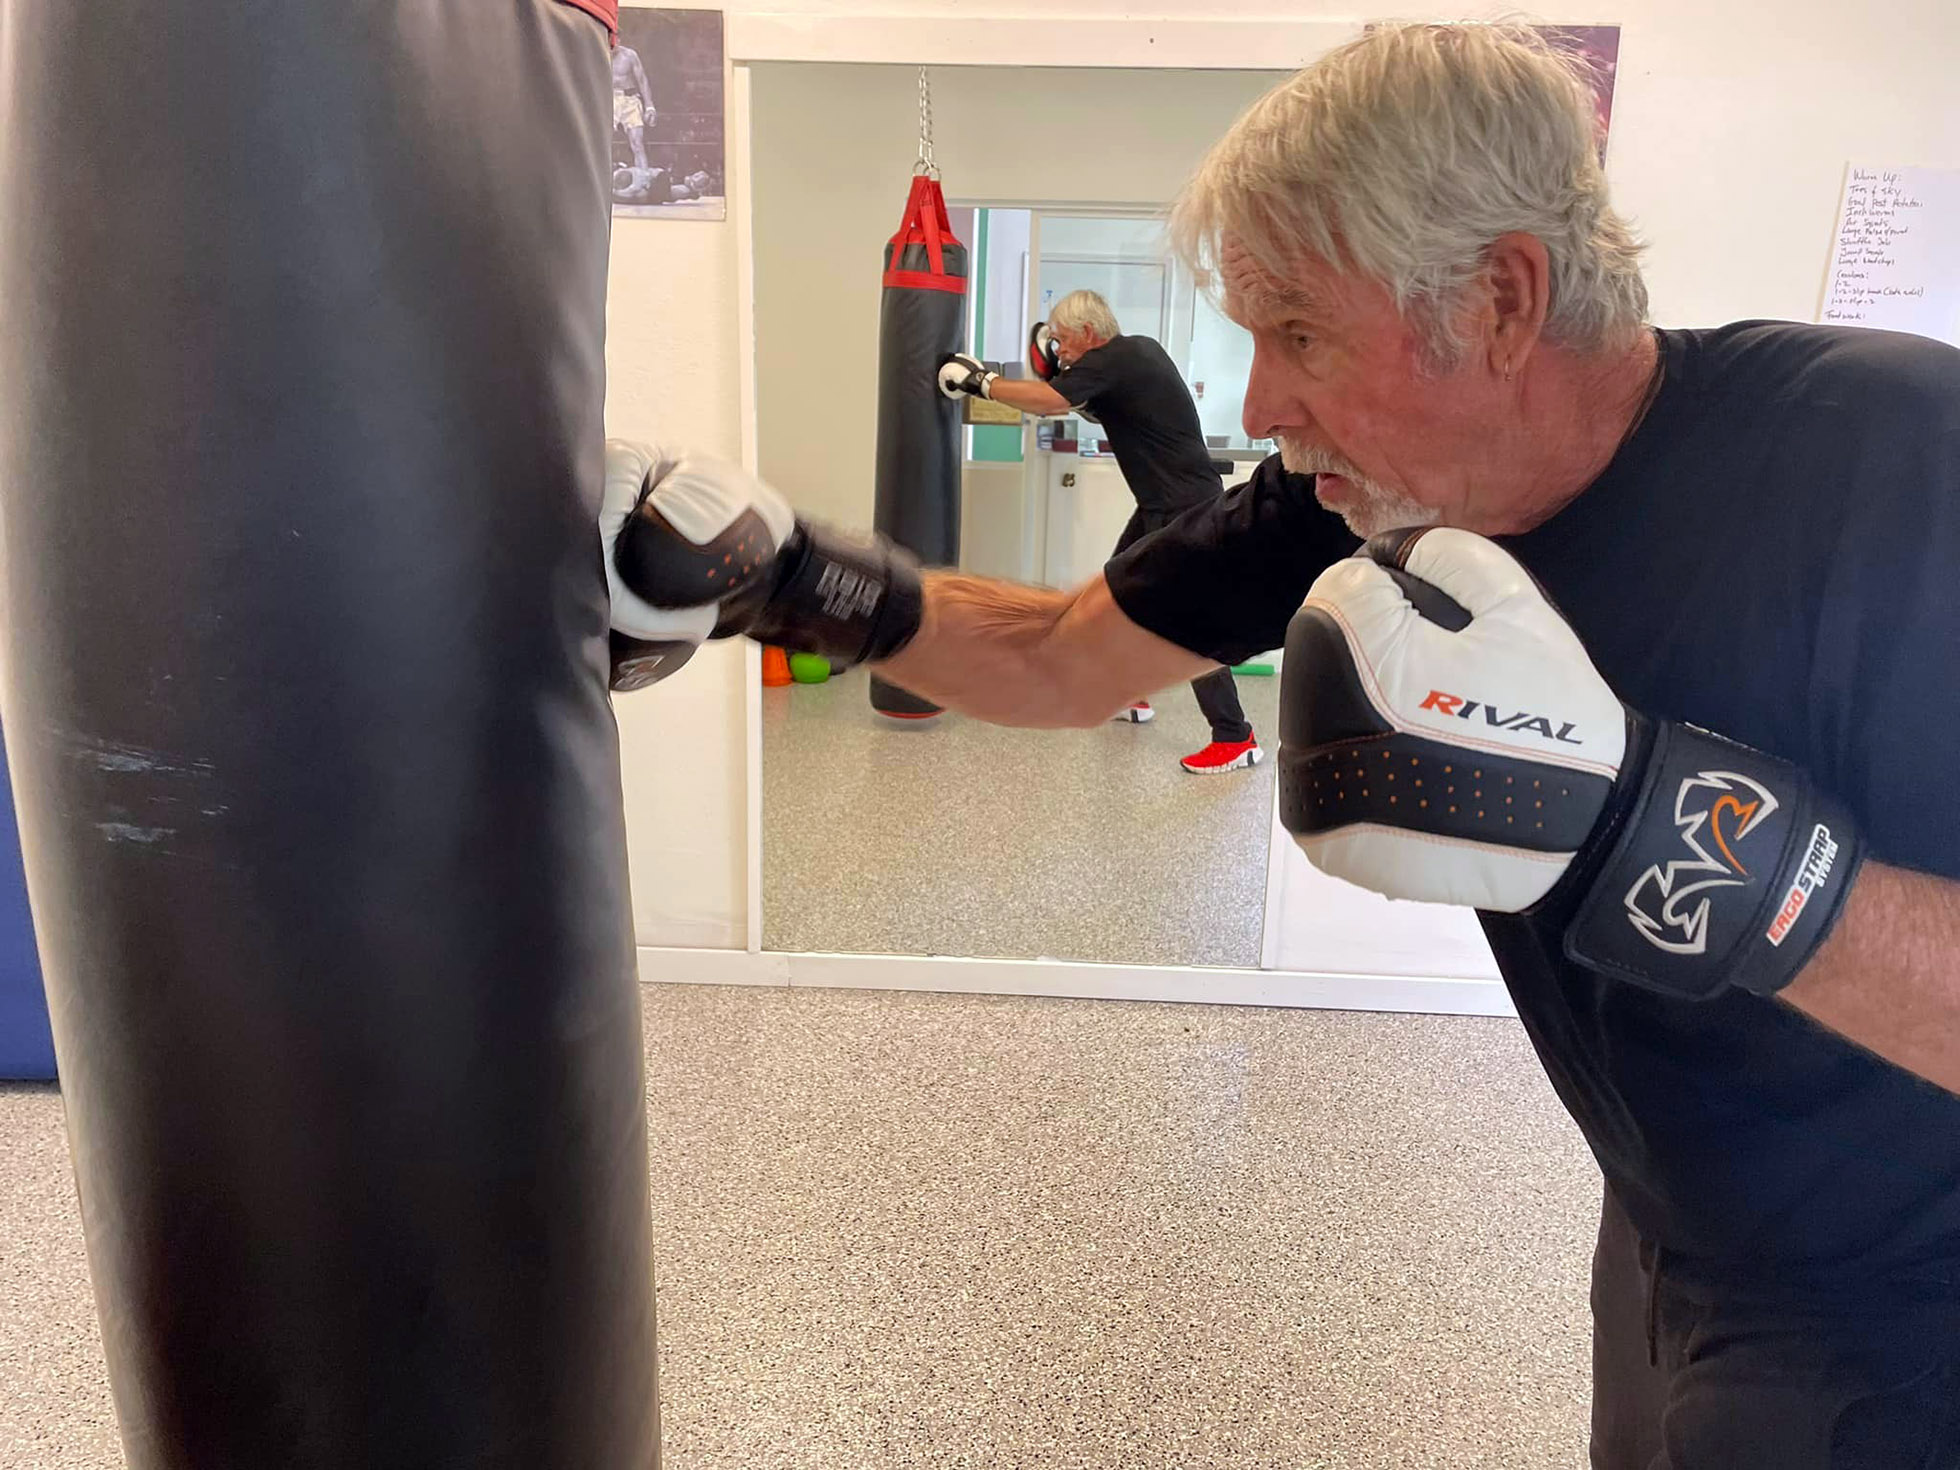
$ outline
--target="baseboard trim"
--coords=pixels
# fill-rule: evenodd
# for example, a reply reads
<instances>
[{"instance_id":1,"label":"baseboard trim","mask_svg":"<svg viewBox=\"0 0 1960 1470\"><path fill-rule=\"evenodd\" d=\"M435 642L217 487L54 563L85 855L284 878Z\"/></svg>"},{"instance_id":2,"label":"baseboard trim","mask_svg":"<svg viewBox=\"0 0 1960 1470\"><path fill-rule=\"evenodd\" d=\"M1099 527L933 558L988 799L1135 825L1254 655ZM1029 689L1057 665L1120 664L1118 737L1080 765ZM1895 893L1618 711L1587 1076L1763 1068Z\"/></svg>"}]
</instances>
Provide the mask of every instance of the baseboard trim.
<instances>
[{"instance_id":1,"label":"baseboard trim","mask_svg":"<svg viewBox=\"0 0 1960 1470\"><path fill-rule=\"evenodd\" d=\"M1347 975L1214 968L1112 965L1044 959L982 959L924 956L861 955L644 947L637 952L641 982L899 990L1415 1013L1510 1016L1516 1014L1500 981L1419 976Z\"/></svg>"}]
</instances>

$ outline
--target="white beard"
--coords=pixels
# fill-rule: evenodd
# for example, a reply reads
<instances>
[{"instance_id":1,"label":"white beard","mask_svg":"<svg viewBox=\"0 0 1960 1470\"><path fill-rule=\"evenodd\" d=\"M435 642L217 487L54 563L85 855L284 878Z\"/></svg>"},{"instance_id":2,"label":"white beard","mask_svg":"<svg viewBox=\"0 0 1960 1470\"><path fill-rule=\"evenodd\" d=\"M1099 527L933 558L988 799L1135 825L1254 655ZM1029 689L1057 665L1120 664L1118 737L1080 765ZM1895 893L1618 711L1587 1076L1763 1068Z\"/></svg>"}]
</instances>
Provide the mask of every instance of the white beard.
<instances>
[{"instance_id":1,"label":"white beard","mask_svg":"<svg viewBox=\"0 0 1960 1470\"><path fill-rule=\"evenodd\" d=\"M1356 504L1337 510L1352 532L1364 540L1387 531L1434 524L1440 519L1440 509L1422 504L1405 493L1380 485L1360 473L1351 463L1329 451L1301 445L1283 437L1279 440L1283 466L1293 473L1338 475L1346 480L1358 497Z\"/></svg>"}]
</instances>

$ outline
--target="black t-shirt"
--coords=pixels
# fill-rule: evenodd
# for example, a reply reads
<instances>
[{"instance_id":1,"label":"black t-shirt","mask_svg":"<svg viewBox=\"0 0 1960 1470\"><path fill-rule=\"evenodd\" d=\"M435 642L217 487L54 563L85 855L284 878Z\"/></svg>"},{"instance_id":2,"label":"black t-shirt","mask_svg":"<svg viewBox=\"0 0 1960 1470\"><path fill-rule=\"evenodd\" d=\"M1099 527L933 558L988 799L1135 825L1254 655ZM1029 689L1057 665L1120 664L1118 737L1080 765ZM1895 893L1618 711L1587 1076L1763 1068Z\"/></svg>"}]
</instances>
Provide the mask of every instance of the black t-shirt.
<instances>
[{"instance_id":1,"label":"black t-shirt","mask_svg":"<svg viewBox=\"0 0 1960 1470\"><path fill-rule=\"evenodd\" d=\"M1753 322L1707 331L1659 333L1666 377L1647 418L1597 481L1548 523L1503 542L1545 586L1621 699L1653 716L1692 722L1799 763L1857 814L1875 860L1960 879L1960 650L1960 352L1922 338L1860 330ZM1564 959L1559 941L1565 915L1480 916L1503 976L1546 1069L1637 1227L1669 1253L1672 1269L1768 1289L1861 1290L1885 1278L1941 1295L1960 1295L1960 1100L1841 1039L1781 1002L1737 993L1695 1005L1603 978ZM1109 564L1115 600L1139 624L1198 653L1228 661L1277 644L1316 574L1356 542L1312 501L1310 484L1268 460L1249 483L1210 508L1190 512Z\"/></svg>"},{"instance_id":2,"label":"black t-shirt","mask_svg":"<svg viewBox=\"0 0 1960 1470\"><path fill-rule=\"evenodd\" d=\"M1092 414L1105 430L1122 473L1141 509L1148 512L1175 512L1218 496L1223 482L1211 462L1196 407L1173 361L1158 342L1147 337L1119 336L1085 353L1075 364L1059 373L1052 384L1073 406Z\"/></svg>"}]
</instances>

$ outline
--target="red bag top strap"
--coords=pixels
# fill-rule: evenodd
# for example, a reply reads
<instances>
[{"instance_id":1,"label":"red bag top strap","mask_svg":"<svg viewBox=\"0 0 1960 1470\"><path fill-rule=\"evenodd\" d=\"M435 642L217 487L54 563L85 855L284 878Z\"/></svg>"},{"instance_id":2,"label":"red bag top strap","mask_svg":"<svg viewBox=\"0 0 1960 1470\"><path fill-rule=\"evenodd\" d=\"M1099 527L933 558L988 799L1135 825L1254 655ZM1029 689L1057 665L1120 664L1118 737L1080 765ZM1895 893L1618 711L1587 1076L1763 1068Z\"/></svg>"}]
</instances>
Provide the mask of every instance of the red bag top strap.
<instances>
[{"instance_id":1,"label":"red bag top strap","mask_svg":"<svg viewBox=\"0 0 1960 1470\"><path fill-rule=\"evenodd\" d=\"M885 284L920 284L918 277L937 278L944 283L938 288L965 291L963 278L949 277L945 269L944 246L948 243L959 244L953 233L940 181L925 174L914 174L905 213L897 232L889 242L891 257ZM906 246L924 244L927 253L928 269L925 273L900 270ZM903 282L894 280L894 276L904 276Z\"/></svg>"},{"instance_id":2,"label":"red bag top strap","mask_svg":"<svg viewBox=\"0 0 1960 1470\"><path fill-rule=\"evenodd\" d=\"M619 23L619 0L565 0L569 4L590 14L605 25L613 42L617 43Z\"/></svg>"}]
</instances>

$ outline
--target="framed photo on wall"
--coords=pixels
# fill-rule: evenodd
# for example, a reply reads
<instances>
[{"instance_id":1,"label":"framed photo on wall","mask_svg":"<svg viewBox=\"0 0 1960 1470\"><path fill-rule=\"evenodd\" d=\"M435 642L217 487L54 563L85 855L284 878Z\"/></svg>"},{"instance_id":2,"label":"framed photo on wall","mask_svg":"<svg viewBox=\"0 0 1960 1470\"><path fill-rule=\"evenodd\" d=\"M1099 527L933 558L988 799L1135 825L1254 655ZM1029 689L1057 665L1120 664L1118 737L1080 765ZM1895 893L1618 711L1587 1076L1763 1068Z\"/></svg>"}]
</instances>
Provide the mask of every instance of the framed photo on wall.
<instances>
[{"instance_id":1,"label":"framed photo on wall","mask_svg":"<svg viewBox=\"0 0 1960 1470\"><path fill-rule=\"evenodd\" d=\"M1536 28L1549 43L1579 59L1588 73L1594 97L1600 156L1603 162L1607 151L1620 42L1620 28L1617 24L1587 26L1541 26Z\"/></svg>"},{"instance_id":2,"label":"framed photo on wall","mask_svg":"<svg viewBox=\"0 0 1960 1470\"><path fill-rule=\"evenodd\" d=\"M621 6L618 43L612 57L613 128L611 185L615 217L720 220L726 218L723 12L719 10L659 9Z\"/></svg>"}]
</instances>

